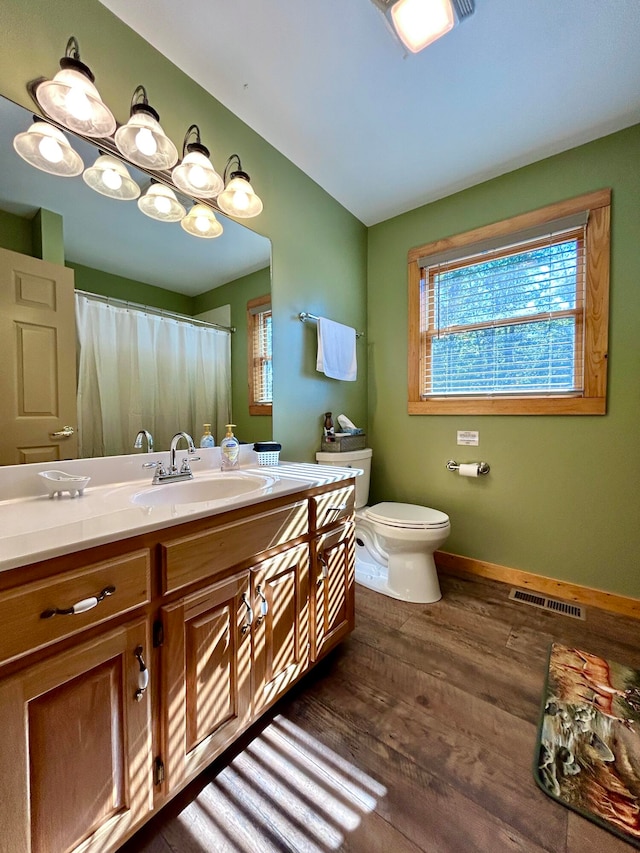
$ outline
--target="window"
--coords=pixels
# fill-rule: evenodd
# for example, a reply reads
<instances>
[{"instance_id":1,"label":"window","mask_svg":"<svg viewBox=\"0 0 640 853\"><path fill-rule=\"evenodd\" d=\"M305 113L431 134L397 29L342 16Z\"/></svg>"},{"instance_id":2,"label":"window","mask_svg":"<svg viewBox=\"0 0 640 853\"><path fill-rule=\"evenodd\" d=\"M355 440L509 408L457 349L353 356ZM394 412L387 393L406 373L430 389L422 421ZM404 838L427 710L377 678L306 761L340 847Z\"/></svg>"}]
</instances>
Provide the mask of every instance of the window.
<instances>
[{"instance_id":1,"label":"window","mask_svg":"<svg viewBox=\"0 0 640 853\"><path fill-rule=\"evenodd\" d=\"M604 414L606 410L606 372L608 320L610 190L604 190L411 250L409 257L409 414Z\"/></svg>"},{"instance_id":2,"label":"window","mask_svg":"<svg viewBox=\"0 0 640 853\"><path fill-rule=\"evenodd\" d=\"M271 298L269 294L249 301L247 305L249 405L249 412L253 415L271 415L272 411L272 327Z\"/></svg>"}]
</instances>

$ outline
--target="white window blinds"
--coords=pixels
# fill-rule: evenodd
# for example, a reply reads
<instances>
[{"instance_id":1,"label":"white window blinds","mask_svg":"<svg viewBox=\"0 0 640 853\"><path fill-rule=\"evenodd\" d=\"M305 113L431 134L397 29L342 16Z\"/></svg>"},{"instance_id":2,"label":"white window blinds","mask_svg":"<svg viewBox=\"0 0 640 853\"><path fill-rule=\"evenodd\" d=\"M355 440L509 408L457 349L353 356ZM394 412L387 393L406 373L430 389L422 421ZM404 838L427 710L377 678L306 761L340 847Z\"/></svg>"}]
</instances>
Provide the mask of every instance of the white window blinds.
<instances>
[{"instance_id":1,"label":"white window blinds","mask_svg":"<svg viewBox=\"0 0 640 853\"><path fill-rule=\"evenodd\" d=\"M422 269L420 301L421 307L421 397L534 395L543 396L580 394L583 388L585 287L585 233L587 214L583 213L503 237L421 258L417 261Z\"/></svg>"},{"instance_id":2,"label":"white window blinds","mask_svg":"<svg viewBox=\"0 0 640 853\"><path fill-rule=\"evenodd\" d=\"M272 320L271 305L264 305L249 309L252 319L252 377L253 403L260 405L272 403L273 394L272 387Z\"/></svg>"}]
</instances>

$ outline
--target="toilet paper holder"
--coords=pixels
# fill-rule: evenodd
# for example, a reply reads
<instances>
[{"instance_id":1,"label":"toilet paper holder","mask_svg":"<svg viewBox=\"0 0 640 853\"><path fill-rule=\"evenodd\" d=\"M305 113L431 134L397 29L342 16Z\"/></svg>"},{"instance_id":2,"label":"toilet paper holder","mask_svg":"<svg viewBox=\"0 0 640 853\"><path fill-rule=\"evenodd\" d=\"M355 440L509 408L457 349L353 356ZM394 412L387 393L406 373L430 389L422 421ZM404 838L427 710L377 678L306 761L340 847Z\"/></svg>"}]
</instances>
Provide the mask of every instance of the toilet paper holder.
<instances>
[{"instance_id":1,"label":"toilet paper holder","mask_svg":"<svg viewBox=\"0 0 640 853\"><path fill-rule=\"evenodd\" d=\"M478 475L487 475L490 471L490 467L488 463L482 461L477 463L471 463L477 465L478 471ZM448 470L457 472L460 468L460 464L453 460L449 460L446 464L446 467Z\"/></svg>"}]
</instances>

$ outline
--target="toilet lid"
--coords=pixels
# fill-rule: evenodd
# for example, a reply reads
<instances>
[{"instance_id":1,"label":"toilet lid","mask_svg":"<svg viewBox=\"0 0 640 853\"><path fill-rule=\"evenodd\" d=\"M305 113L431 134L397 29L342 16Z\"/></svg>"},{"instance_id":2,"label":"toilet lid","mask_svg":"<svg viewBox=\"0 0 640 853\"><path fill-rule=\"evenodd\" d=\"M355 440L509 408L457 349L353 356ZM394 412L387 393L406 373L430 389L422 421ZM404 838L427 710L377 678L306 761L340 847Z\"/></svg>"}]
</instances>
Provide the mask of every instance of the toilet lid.
<instances>
[{"instance_id":1,"label":"toilet lid","mask_svg":"<svg viewBox=\"0 0 640 853\"><path fill-rule=\"evenodd\" d=\"M364 515L371 520L391 526L409 529L436 529L446 527L449 523L449 517L441 511L418 505L392 502L382 502L366 509Z\"/></svg>"}]
</instances>

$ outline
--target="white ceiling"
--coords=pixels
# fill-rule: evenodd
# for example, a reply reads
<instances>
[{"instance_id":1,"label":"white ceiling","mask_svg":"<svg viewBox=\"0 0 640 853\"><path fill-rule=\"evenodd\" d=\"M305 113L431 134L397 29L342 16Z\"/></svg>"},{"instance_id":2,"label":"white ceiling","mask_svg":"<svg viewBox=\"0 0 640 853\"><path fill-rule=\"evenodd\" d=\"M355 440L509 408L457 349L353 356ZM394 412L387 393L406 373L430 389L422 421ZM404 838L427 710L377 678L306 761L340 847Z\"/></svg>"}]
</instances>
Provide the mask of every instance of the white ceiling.
<instances>
[{"instance_id":1,"label":"white ceiling","mask_svg":"<svg viewBox=\"0 0 640 853\"><path fill-rule=\"evenodd\" d=\"M476 0L476 13L420 54L407 56L371 0L183 0L178 9L174 0L101 0L111 10L304 171L365 224L373 224L469 186L640 121L640 0ZM260 175L254 174L251 181L260 195Z\"/></svg>"}]
</instances>

